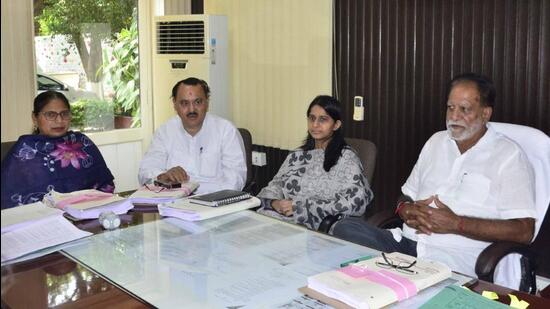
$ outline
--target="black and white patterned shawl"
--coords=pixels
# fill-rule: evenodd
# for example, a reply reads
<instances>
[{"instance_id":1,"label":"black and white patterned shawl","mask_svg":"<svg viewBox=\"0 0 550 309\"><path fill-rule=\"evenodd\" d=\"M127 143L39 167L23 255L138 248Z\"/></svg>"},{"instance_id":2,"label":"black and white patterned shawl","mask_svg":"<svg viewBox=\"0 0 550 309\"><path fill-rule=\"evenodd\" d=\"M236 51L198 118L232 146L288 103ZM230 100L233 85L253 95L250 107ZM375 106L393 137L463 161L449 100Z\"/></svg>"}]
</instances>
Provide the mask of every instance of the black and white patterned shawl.
<instances>
[{"instance_id":1,"label":"black and white patterned shawl","mask_svg":"<svg viewBox=\"0 0 550 309\"><path fill-rule=\"evenodd\" d=\"M367 206L374 196L363 173L363 169L360 160L354 151L347 147L342 150L342 155L328 173L323 169L324 155L324 150L318 149L307 151L299 149L290 153L273 179L257 196L262 199L262 207L257 211L283 220L307 226L311 229L317 229L324 216L342 214L346 216L361 216L365 211ZM289 217L284 216L278 213L270 207L270 200L279 200L288 199L293 201L293 215Z\"/></svg>"}]
</instances>

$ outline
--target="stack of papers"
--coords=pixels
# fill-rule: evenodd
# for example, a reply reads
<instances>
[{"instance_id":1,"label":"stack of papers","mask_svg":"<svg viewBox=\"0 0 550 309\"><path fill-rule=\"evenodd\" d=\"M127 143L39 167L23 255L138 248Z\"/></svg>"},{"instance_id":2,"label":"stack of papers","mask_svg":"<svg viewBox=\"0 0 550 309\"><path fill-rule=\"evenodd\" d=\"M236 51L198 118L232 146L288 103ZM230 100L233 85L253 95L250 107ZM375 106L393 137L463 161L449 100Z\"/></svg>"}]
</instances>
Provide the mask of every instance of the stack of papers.
<instances>
[{"instance_id":1,"label":"stack of papers","mask_svg":"<svg viewBox=\"0 0 550 309\"><path fill-rule=\"evenodd\" d=\"M78 229L63 217L63 212L57 209L49 208L41 202L19 206L1 211L1 261L2 263L25 255L40 250L68 242L85 237L92 234Z\"/></svg>"},{"instance_id":2,"label":"stack of papers","mask_svg":"<svg viewBox=\"0 0 550 309\"><path fill-rule=\"evenodd\" d=\"M158 206L159 214L163 216L179 218L188 221L198 221L232 213L259 206L261 202L258 198L254 197L235 203L217 207L206 206L192 203L187 199L179 200L169 203L159 204Z\"/></svg>"},{"instance_id":3,"label":"stack of papers","mask_svg":"<svg viewBox=\"0 0 550 309\"><path fill-rule=\"evenodd\" d=\"M191 193L199 187L199 183L190 181L182 184L181 188L168 189L161 187L151 185L147 185L140 188L128 197L132 202L138 204L155 204L166 203L174 201L174 200L189 196Z\"/></svg>"},{"instance_id":4,"label":"stack of papers","mask_svg":"<svg viewBox=\"0 0 550 309\"><path fill-rule=\"evenodd\" d=\"M339 269L322 273L308 278L308 287L326 296L342 302L354 308L379 308L415 296L418 292L439 282L451 277L451 269L444 264L436 262L418 260L414 257L395 252L385 256L395 265L408 265L416 260L416 264L410 268L411 272L407 272L391 267L385 267L385 261L380 257L358 262Z\"/></svg>"},{"instance_id":5,"label":"stack of papers","mask_svg":"<svg viewBox=\"0 0 550 309\"><path fill-rule=\"evenodd\" d=\"M111 211L117 214L124 214L134 207L131 201L114 194L102 192L94 189L89 190L82 190L69 193L60 193L52 191L45 195L43 201L47 206L58 208L64 211L72 217L76 219L93 219L98 218L100 214L106 211Z\"/></svg>"}]
</instances>

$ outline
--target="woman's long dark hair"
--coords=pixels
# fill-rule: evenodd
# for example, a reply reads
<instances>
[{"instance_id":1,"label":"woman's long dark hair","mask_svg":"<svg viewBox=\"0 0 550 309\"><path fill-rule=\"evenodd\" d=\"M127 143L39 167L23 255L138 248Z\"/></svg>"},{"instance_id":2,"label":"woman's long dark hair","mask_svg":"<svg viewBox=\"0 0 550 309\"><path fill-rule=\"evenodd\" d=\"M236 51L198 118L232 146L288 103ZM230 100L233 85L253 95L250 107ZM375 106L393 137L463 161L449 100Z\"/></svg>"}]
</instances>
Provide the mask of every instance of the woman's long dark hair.
<instances>
[{"instance_id":1,"label":"woman's long dark hair","mask_svg":"<svg viewBox=\"0 0 550 309\"><path fill-rule=\"evenodd\" d=\"M342 154L342 150L347 144L344 139L342 131L342 124L338 129L334 131L332 137L325 150L325 154L323 166L324 170L328 172L337 162ZM341 120L341 105L339 101L331 96L321 95L313 99L308 108L306 116L309 116L312 107L316 105L324 109L327 114L335 121ZM315 147L315 141L309 132L308 133L303 145L300 148L306 151L313 150Z\"/></svg>"}]
</instances>

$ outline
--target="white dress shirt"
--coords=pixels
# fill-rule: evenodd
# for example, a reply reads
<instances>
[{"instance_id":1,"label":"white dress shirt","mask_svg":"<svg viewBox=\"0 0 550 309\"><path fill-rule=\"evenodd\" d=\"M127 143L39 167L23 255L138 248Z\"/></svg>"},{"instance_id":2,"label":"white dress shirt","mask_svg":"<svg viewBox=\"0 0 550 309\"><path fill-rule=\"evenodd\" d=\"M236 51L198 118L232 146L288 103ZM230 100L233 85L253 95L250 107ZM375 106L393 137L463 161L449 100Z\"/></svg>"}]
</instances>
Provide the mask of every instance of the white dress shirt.
<instances>
[{"instance_id":1,"label":"white dress shirt","mask_svg":"<svg viewBox=\"0 0 550 309\"><path fill-rule=\"evenodd\" d=\"M173 167L180 166L186 171L192 181L197 181L200 185L196 193L201 194L227 189L241 190L245 184L247 171L244 146L240 133L231 122L218 116L207 113L201 129L195 136L191 136L184 128L179 116L172 117L156 131L149 148L141 162L139 172L139 182L143 184L151 182L160 174L165 172Z\"/></svg>"},{"instance_id":2,"label":"white dress shirt","mask_svg":"<svg viewBox=\"0 0 550 309\"><path fill-rule=\"evenodd\" d=\"M457 214L471 217L491 219L506 219L536 217L534 198L534 176L527 158L519 146L506 137L494 131L489 124L485 135L471 148L461 155L455 141L451 139L446 131L437 132L425 144L411 174L402 188L402 192L415 200L425 199L437 194L440 200ZM478 254L491 243L472 239L454 234L415 234L416 230L404 224L403 229L403 236L417 241L417 257L441 261L455 270L468 275L475 276L475 265Z\"/></svg>"}]
</instances>

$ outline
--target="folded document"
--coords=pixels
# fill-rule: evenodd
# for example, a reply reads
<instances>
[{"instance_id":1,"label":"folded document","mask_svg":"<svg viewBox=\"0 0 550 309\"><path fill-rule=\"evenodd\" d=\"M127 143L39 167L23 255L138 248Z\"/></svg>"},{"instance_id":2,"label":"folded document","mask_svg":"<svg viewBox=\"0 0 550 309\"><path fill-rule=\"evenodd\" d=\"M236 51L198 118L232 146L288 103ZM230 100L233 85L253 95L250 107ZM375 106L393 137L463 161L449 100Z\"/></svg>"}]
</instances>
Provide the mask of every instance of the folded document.
<instances>
[{"instance_id":1,"label":"folded document","mask_svg":"<svg viewBox=\"0 0 550 309\"><path fill-rule=\"evenodd\" d=\"M92 189L88 190L83 190L66 193L59 193L55 191L51 191L44 196L43 202L48 206L60 209L67 213L74 218L79 219L93 219L98 218L101 213L107 211L112 211L117 214L122 214L126 213L133 208L132 202L115 194L103 192L97 190Z\"/></svg>"},{"instance_id":2,"label":"folded document","mask_svg":"<svg viewBox=\"0 0 550 309\"><path fill-rule=\"evenodd\" d=\"M178 200L171 203L158 204L159 214L163 216L174 217L189 221L198 221L244 210L259 206L261 203L259 199L255 197L250 197L250 198L239 202L217 207L213 207L196 204L189 201L189 199Z\"/></svg>"},{"instance_id":3,"label":"folded document","mask_svg":"<svg viewBox=\"0 0 550 309\"><path fill-rule=\"evenodd\" d=\"M380 257L358 262L339 269L326 272L312 276L308 278L308 287L326 296L342 302L354 308L379 308L414 296L421 290L431 286L452 276L450 268L443 264L437 262L417 260L413 257L396 252L386 255L388 260L398 267L393 267ZM417 262L407 271L399 270L400 265L408 265L415 261Z\"/></svg>"}]
</instances>

